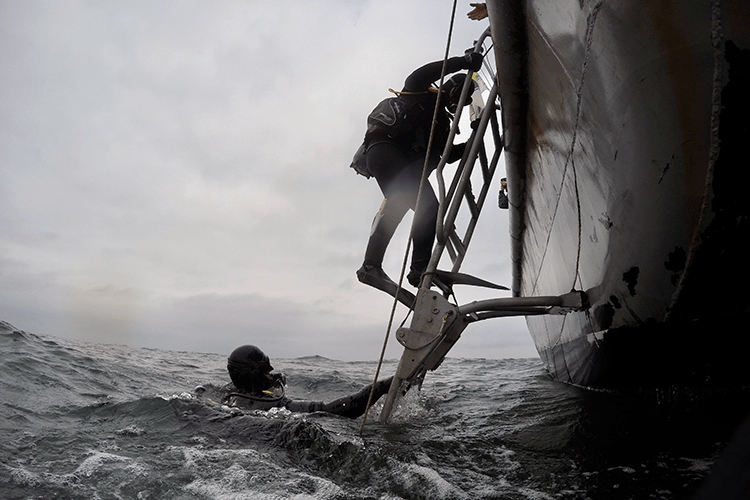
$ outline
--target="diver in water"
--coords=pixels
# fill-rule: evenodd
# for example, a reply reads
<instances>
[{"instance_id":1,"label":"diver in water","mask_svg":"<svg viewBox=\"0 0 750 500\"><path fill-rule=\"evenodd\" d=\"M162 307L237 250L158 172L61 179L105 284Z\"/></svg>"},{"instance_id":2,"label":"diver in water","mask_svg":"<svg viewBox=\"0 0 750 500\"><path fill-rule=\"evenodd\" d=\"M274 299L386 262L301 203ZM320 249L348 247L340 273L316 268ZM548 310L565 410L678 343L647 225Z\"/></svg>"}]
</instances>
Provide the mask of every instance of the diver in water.
<instances>
[{"instance_id":1,"label":"diver in water","mask_svg":"<svg viewBox=\"0 0 750 500\"><path fill-rule=\"evenodd\" d=\"M357 418L365 412L372 385L367 386L357 393L328 402L290 400L285 394L286 377L280 373L274 373L268 356L257 347L252 345L245 345L235 349L229 356L227 367L232 383L225 387L227 393L222 402L227 405L253 410L268 410L275 407L283 407L293 412L313 412L322 411L350 418ZM384 394L388 392L393 377L377 382L373 396L373 404Z\"/></svg>"},{"instance_id":2,"label":"diver in water","mask_svg":"<svg viewBox=\"0 0 750 500\"><path fill-rule=\"evenodd\" d=\"M431 256L438 210L438 201L429 183L424 185L419 207L416 206L435 108L440 91L432 84L441 78L443 61L436 61L418 68L407 77L395 105L402 109L383 127L378 121L378 107L370 116L363 146L367 170L376 180L385 198L373 222L362 266L357 272L359 281L375 286L379 282L393 283L382 269L382 262L388 245L397 227L408 210L416 210L414 217L413 252L408 281L417 288ZM482 63L482 54L470 52L465 56L453 57L446 60L446 75L457 73L443 83L428 168L432 171L436 168L448 138L451 124L467 74L458 72L462 70L478 71ZM466 144L454 145L448 163L460 160Z\"/></svg>"}]
</instances>

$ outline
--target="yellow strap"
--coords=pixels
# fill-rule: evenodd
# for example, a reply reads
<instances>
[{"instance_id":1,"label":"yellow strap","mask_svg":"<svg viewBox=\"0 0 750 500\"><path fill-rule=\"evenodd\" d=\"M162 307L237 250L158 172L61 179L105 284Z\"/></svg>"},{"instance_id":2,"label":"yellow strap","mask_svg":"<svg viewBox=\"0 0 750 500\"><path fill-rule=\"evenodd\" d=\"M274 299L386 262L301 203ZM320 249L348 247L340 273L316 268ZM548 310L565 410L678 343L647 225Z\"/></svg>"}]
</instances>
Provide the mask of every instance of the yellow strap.
<instances>
[{"instance_id":1,"label":"yellow strap","mask_svg":"<svg viewBox=\"0 0 750 500\"><path fill-rule=\"evenodd\" d=\"M428 91L411 92L405 91L396 91L389 87L388 91L394 94L399 95L423 95L428 93ZM430 88L429 91L432 91L437 92L437 89Z\"/></svg>"}]
</instances>

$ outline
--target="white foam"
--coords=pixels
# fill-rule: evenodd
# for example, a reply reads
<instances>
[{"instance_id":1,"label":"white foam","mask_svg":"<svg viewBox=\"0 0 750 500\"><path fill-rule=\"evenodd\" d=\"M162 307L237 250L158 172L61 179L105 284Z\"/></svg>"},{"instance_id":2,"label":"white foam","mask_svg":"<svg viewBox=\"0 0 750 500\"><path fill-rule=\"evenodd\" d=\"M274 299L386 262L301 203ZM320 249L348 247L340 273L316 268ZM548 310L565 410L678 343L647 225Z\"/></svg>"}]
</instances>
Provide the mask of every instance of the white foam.
<instances>
[{"instance_id":1,"label":"white foam","mask_svg":"<svg viewBox=\"0 0 750 500\"><path fill-rule=\"evenodd\" d=\"M111 453L92 450L89 457L84 460L78 467L73 474L89 477L102 465L106 463L131 461L130 458L117 455Z\"/></svg>"},{"instance_id":2,"label":"white foam","mask_svg":"<svg viewBox=\"0 0 750 500\"><path fill-rule=\"evenodd\" d=\"M162 399L166 401L176 400L189 401L199 399L195 394L188 392L182 392L179 394L174 394L166 396L161 394L157 394L154 396Z\"/></svg>"},{"instance_id":3,"label":"white foam","mask_svg":"<svg viewBox=\"0 0 750 500\"><path fill-rule=\"evenodd\" d=\"M222 449L204 450L193 448L173 448L182 452L185 457L185 467L191 469L197 477L183 488L186 492L219 500L235 500L251 498L261 500L293 499L298 500L321 500L338 496L342 493L341 488L326 479L315 477L301 471L280 467L273 463L268 456L251 449ZM216 464L232 462L230 466L219 469Z\"/></svg>"},{"instance_id":4,"label":"white foam","mask_svg":"<svg viewBox=\"0 0 750 500\"><path fill-rule=\"evenodd\" d=\"M469 497L465 492L454 486L442 477L438 472L431 468L414 464L396 464L391 461L394 471L393 479L400 481L405 489L409 491L420 491L424 493L428 493L428 497L432 499L468 499Z\"/></svg>"},{"instance_id":5,"label":"white foam","mask_svg":"<svg viewBox=\"0 0 750 500\"><path fill-rule=\"evenodd\" d=\"M609 471L619 470L627 474L632 474L636 473L636 470L630 467L624 466L617 466L606 469Z\"/></svg>"},{"instance_id":6,"label":"white foam","mask_svg":"<svg viewBox=\"0 0 750 500\"><path fill-rule=\"evenodd\" d=\"M28 471L22 468L16 468L8 466L3 464L10 472L10 476L13 481L17 484L24 486L28 486L35 487L40 485L44 482L40 478L38 474Z\"/></svg>"},{"instance_id":7,"label":"white foam","mask_svg":"<svg viewBox=\"0 0 750 500\"><path fill-rule=\"evenodd\" d=\"M138 427L134 425L129 426L122 429L116 430L113 432L117 435L130 436L139 436L145 434L145 429Z\"/></svg>"}]
</instances>

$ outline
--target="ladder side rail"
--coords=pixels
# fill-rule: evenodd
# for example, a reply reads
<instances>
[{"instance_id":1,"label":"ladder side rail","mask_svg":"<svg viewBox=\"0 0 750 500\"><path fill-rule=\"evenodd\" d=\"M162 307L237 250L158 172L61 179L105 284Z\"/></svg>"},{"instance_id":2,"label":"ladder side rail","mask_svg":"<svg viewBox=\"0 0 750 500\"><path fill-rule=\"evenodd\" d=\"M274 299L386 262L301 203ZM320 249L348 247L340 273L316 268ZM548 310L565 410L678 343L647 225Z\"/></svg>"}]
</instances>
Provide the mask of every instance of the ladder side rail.
<instances>
[{"instance_id":1,"label":"ladder side rail","mask_svg":"<svg viewBox=\"0 0 750 500\"><path fill-rule=\"evenodd\" d=\"M492 119L491 126L492 134L495 147L496 151L504 149L504 138L501 134L500 129L500 124L496 114ZM500 106L496 103L495 107L499 110Z\"/></svg>"},{"instance_id":2,"label":"ladder side rail","mask_svg":"<svg viewBox=\"0 0 750 500\"><path fill-rule=\"evenodd\" d=\"M470 179L482 140L475 140L471 145L467 162L461 172L461 176L457 189L457 194L450 201L450 205L447 210L442 210L438 217L438 228L443 229L442 233L438 237L438 241L442 237L443 241L447 236L447 232L442 228L451 227L455 222L463 196L470 182ZM493 104L488 104L483 111L476 131L479 138L483 137L489 122L490 116L494 114L495 110L494 100L498 90L496 85L493 85L489 101Z\"/></svg>"},{"instance_id":3,"label":"ladder side rail","mask_svg":"<svg viewBox=\"0 0 750 500\"><path fill-rule=\"evenodd\" d=\"M446 231L447 237L442 241L440 241L440 236L437 236L440 243L444 243L451 259L451 262L455 265L457 259L463 260L466 250L463 240L457 233L457 229L454 224L450 230ZM455 173L446 197L442 200L441 207L445 207L445 200L452 200L461 177L461 173L466 164L467 158L471 148L467 148L463 156ZM472 129L472 134L466 144L472 144L476 137L476 131ZM436 236L439 232L438 227L436 224ZM439 211L438 220L442 217Z\"/></svg>"},{"instance_id":4,"label":"ladder side rail","mask_svg":"<svg viewBox=\"0 0 750 500\"><path fill-rule=\"evenodd\" d=\"M428 275L431 276L436 269L445 245L445 241L449 234L445 229L446 227L453 228L463 196L456 195L451 202L446 214L445 206L441 204L438 216L437 237L437 242L433 251L432 257L427 268ZM480 141L474 141L471 146L468 158L473 160L468 162L461 173L461 178L456 192L460 194L464 192L468 183L479 148ZM497 85L493 85L490 94L489 104L483 111L476 131L478 137L483 137L489 122L490 116L494 114L495 108L495 99L498 91Z\"/></svg>"},{"instance_id":5,"label":"ladder side rail","mask_svg":"<svg viewBox=\"0 0 750 500\"><path fill-rule=\"evenodd\" d=\"M448 238L454 230L455 222L461 202L461 197L457 195L451 200L450 208L446 209L447 200L442 200L439 210L436 231L436 243L426 274L431 281L439 262ZM471 161L464 165L464 168L459 170L460 178L456 193L464 192L469 182L474 163L478 155L479 145L483 145L483 140L472 142L468 157ZM476 130L476 136L480 138L484 136L489 118L495 114L495 97L497 93L497 86L493 85L490 95L489 105L484 109L478 126ZM467 250L467 244L458 238L461 243L461 250L453 261L452 269L455 273L459 269ZM447 232L446 227L451 229ZM425 285L429 287L429 282ZM448 214L446 218L446 210Z\"/></svg>"},{"instance_id":6,"label":"ladder side rail","mask_svg":"<svg viewBox=\"0 0 750 500\"><path fill-rule=\"evenodd\" d=\"M497 116L497 111L499 108L495 102L494 111L490 116L493 140L495 146L492 160L488 161L486 146L484 142L484 136L486 136L486 129L480 138L477 134L476 127L472 127L471 135L467 143L469 146L465 152L454 175L450 188L444 199L453 199L454 194L462 172L470 152L471 146L475 140L481 140L478 157L474 161L478 158L480 162L483 184L485 190L489 191L489 185L494 175L502 149L502 139L499 133L499 124ZM482 210L476 206L481 206L482 202L475 199L470 186L465 193L466 200L472 215L472 219L477 218ZM459 237L455 233L455 226L452 231L448 231L449 236L448 240L449 244L452 237ZM466 238L459 238L462 244L466 241ZM485 106L482 112L487 110L488 106ZM454 241L454 245L458 248L459 245ZM452 262L456 260L451 256ZM451 252L450 245L447 249ZM465 254L465 252L459 252L461 254ZM482 197L480 190L480 198Z\"/></svg>"},{"instance_id":7,"label":"ladder side rail","mask_svg":"<svg viewBox=\"0 0 750 500\"><path fill-rule=\"evenodd\" d=\"M436 229L437 241L443 244L448 233L444 230L445 222L445 215L447 211L448 201L454 198L453 189L446 195L445 184L443 173L446 162L451 150L453 141L458 130L458 126L462 109L467 98L470 85L469 79L466 79L462 91L446 146L437 169L437 175L440 195L439 200L439 210ZM465 151L454 178L459 178L456 188L463 194L463 187L460 182L466 175L466 170L471 171L477 154L477 145L480 141L476 139L483 137L485 131L481 127L482 122L486 121L485 113L489 107L489 104L482 112L480 119L480 125L476 130L472 130L471 139L467 142L469 153ZM494 97L490 98L494 106Z\"/></svg>"},{"instance_id":8,"label":"ladder side rail","mask_svg":"<svg viewBox=\"0 0 750 500\"><path fill-rule=\"evenodd\" d=\"M453 240L449 238L446 243L446 249L448 252L451 262L455 262L456 260L459 256L460 252L458 248L453 244Z\"/></svg>"},{"instance_id":9,"label":"ladder side rail","mask_svg":"<svg viewBox=\"0 0 750 500\"><path fill-rule=\"evenodd\" d=\"M446 192L444 170L451 152L454 139L458 131L458 125L462 108L468 96L469 81L468 78L465 82L452 125L443 153L436 169L436 178L438 182L438 195L439 209L437 221L436 232L437 238L440 243L444 243L446 236L443 227L443 223L446 211L445 207L448 205L448 201L452 199L459 182L460 177L467 164L467 152L465 151L460 162L448 192ZM474 130L467 144L473 144L473 139L478 136L477 131Z\"/></svg>"},{"instance_id":10,"label":"ladder side rail","mask_svg":"<svg viewBox=\"0 0 750 500\"><path fill-rule=\"evenodd\" d=\"M461 178L462 173L466 167L469 160L469 154L471 150L471 146L475 140L480 140L476 130L472 130L471 136L467 142L468 147L466 149L463 156L460 161L452 179L451 185L443 201L448 200L453 200ZM438 220L444 217L445 211L444 209ZM441 206L447 206L446 204Z\"/></svg>"},{"instance_id":11,"label":"ladder side rail","mask_svg":"<svg viewBox=\"0 0 750 500\"><path fill-rule=\"evenodd\" d=\"M484 146L480 149L479 155L479 159L481 167L482 177L483 175L483 181L486 182L489 174L489 168L487 154L486 150L486 146L482 145Z\"/></svg>"},{"instance_id":12,"label":"ladder side rail","mask_svg":"<svg viewBox=\"0 0 750 500\"><path fill-rule=\"evenodd\" d=\"M492 162L486 170L486 174L483 173L484 181L478 197L474 200L472 200L477 214L471 219L474 226L481 213L485 202L496 170L501 151L496 149L496 153L493 157ZM471 240L464 238L464 245L468 247L468 242Z\"/></svg>"},{"instance_id":13,"label":"ladder side rail","mask_svg":"<svg viewBox=\"0 0 750 500\"><path fill-rule=\"evenodd\" d=\"M466 252L466 248L463 243L463 239L458 235L455 225L450 226L450 230L445 231L446 237L442 237L440 221L444 217L446 202L453 199L461 177L461 174L466 165L471 148L467 147L454 174L448 191L445 196L441 197L436 228L436 235L438 243L444 244L454 265L458 257L462 260ZM467 142L469 146L477 139L476 130L472 130L472 134Z\"/></svg>"},{"instance_id":14,"label":"ladder side rail","mask_svg":"<svg viewBox=\"0 0 750 500\"><path fill-rule=\"evenodd\" d=\"M451 200L454 198L456 190L460 181L461 175L466 165L469 160L476 161L476 156L471 157L471 148L475 141L480 141L479 160L483 167L483 175L486 170L486 150L484 146L484 132L481 136L478 133L477 127L473 127L469 138L466 142L467 146L463 154L452 180L451 185L444 199ZM482 114L487 110L488 106L482 109ZM477 123L481 118L481 113L480 116L477 120Z\"/></svg>"},{"instance_id":15,"label":"ladder side rail","mask_svg":"<svg viewBox=\"0 0 750 500\"><path fill-rule=\"evenodd\" d=\"M469 179L466 185L464 190L463 197L466 202L468 208L471 215L471 219L477 218L479 215L479 211L477 203L473 191L473 185L471 179Z\"/></svg>"},{"instance_id":16,"label":"ladder side rail","mask_svg":"<svg viewBox=\"0 0 750 500\"><path fill-rule=\"evenodd\" d=\"M462 259L466 253L467 249L464 245L462 240L456 232L455 227L449 234L449 236L446 241L446 248L448 252L451 259L451 262L455 263L458 258Z\"/></svg>"},{"instance_id":17,"label":"ladder side rail","mask_svg":"<svg viewBox=\"0 0 750 500\"><path fill-rule=\"evenodd\" d=\"M468 248L474 233L480 215L490 189L492 180L496 171L502 149L501 147L496 149L486 174L484 182L478 198L475 203L476 209L476 216L471 219L462 240L464 247ZM460 261L453 260L452 272L458 272L459 269L466 252L462 252ZM496 120L496 116L493 112L494 120Z\"/></svg>"},{"instance_id":18,"label":"ladder side rail","mask_svg":"<svg viewBox=\"0 0 750 500\"><path fill-rule=\"evenodd\" d=\"M480 211L486 197L498 165L500 156L503 150L502 138L499 135L497 112L499 108L493 104L493 112L490 117L490 123L495 147L492 158L488 165L486 153L486 148L483 143L479 157L482 168L483 186L477 203L480 207Z\"/></svg>"},{"instance_id":19,"label":"ladder side rail","mask_svg":"<svg viewBox=\"0 0 750 500\"><path fill-rule=\"evenodd\" d=\"M438 201L442 210L446 198L445 183L443 172L452 147L453 141L458 131L460 118L465 104L469 96L469 90L471 86L470 79L465 79L451 128L440 160L436 169L436 176L438 183ZM483 43L486 38L490 36L490 30L488 27L475 42L474 48L474 52L482 53L483 48ZM443 235L443 243L445 239L444 232L442 229L442 216L439 212L436 234ZM493 97L491 102L495 103L495 97ZM496 84L497 78L495 78L495 86Z\"/></svg>"},{"instance_id":20,"label":"ladder side rail","mask_svg":"<svg viewBox=\"0 0 750 500\"><path fill-rule=\"evenodd\" d=\"M499 129L497 113L493 112L490 117L495 148L493 156L489 164L487 163L485 146L482 144L479 159L482 166L483 186L476 204L479 211L472 219L461 241L464 249L459 258L451 257L453 265L452 272L458 272L471 239L480 214L487 196L503 150L502 138L499 133Z\"/></svg>"}]
</instances>

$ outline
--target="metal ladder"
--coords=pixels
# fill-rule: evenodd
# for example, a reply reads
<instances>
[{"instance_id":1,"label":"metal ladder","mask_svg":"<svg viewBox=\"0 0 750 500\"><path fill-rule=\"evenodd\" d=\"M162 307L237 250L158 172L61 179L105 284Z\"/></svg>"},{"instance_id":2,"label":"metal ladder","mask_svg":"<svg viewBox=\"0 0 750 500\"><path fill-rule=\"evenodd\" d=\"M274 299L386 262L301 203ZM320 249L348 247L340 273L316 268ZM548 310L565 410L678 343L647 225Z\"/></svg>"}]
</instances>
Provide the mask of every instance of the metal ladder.
<instances>
[{"instance_id":1,"label":"metal ladder","mask_svg":"<svg viewBox=\"0 0 750 500\"><path fill-rule=\"evenodd\" d=\"M452 261L452 272L458 272L466 254L492 182L503 147L498 118L497 79L493 74L493 83L487 102L478 119L472 125L472 131L462 158L447 191L444 179L444 168L457 132L459 119L471 85L467 77L446 146L437 168L439 207L435 246L415 299L411 325L397 329L396 337L404 350L380 416L380 421L387 422L399 398L414 385L420 386L427 372L438 368L465 328L473 322L496 317L545 314L564 314L586 307L586 298L584 292L576 291L560 296L495 298L458 305L449 301L452 290L436 279L437 265L446 249ZM455 223L464 201L471 215L463 236L459 236ZM471 176L478 159L482 175L482 185L476 198L472 191ZM488 162L485 143L488 128L495 147L492 157ZM481 51L483 42L489 35L488 28L475 44L474 51ZM430 288L434 284L442 293Z\"/></svg>"}]
</instances>

